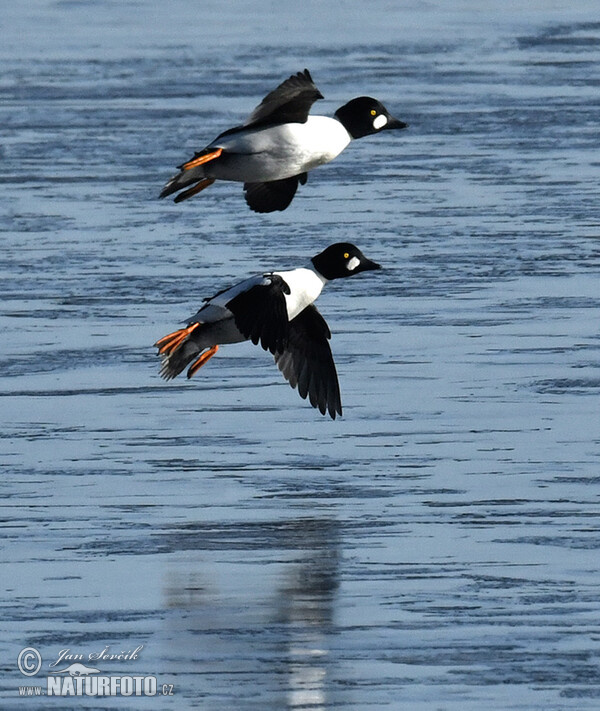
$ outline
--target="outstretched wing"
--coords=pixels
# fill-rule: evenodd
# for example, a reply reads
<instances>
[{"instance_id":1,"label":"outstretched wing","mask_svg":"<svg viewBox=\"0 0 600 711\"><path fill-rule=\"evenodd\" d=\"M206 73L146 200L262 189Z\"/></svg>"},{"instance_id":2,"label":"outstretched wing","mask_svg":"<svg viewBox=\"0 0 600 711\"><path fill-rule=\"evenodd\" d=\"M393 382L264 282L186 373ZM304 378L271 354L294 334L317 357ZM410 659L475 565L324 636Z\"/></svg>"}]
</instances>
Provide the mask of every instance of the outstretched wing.
<instances>
[{"instance_id":1,"label":"outstretched wing","mask_svg":"<svg viewBox=\"0 0 600 711\"><path fill-rule=\"evenodd\" d=\"M246 122L245 126L268 123L306 122L310 109L315 101L324 98L314 83L308 69L303 72L299 72L289 77L265 97L252 113Z\"/></svg>"},{"instance_id":2,"label":"outstretched wing","mask_svg":"<svg viewBox=\"0 0 600 711\"><path fill-rule=\"evenodd\" d=\"M289 324L285 299L285 294L290 292L289 287L280 275L273 274L265 274L262 282L239 294L225 304L234 317L235 325L244 336L274 354L286 348L288 336Z\"/></svg>"},{"instance_id":3,"label":"outstretched wing","mask_svg":"<svg viewBox=\"0 0 600 711\"><path fill-rule=\"evenodd\" d=\"M290 322L287 344L284 348L278 349L274 356L278 367L293 388L297 387L301 398L308 397L312 406L319 409L322 414L328 412L332 419L342 414L341 398L337 374L331 350L328 342L331 337L329 327L314 305L310 305Z\"/></svg>"}]
</instances>

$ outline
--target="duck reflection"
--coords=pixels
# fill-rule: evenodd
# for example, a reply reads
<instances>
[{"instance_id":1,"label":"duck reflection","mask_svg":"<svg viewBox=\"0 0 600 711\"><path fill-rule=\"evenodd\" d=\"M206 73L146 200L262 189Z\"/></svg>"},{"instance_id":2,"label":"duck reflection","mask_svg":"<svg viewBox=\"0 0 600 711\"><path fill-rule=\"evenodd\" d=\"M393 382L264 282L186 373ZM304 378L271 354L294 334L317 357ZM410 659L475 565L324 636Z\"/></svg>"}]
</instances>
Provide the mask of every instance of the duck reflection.
<instances>
[{"instance_id":1,"label":"duck reflection","mask_svg":"<svg viewBox=\"0 0 600 711\"><path fill-rule=\"evenodd\" d=\"M175 614L170 617L172 649L188 655L189 685L195 696L236 708L311 709L315 711L336 705L330 676L335 663L331 658L329 640L333 632L336 595L339 584L340 530L336 520L310 518L279 522L241 523L237 536L231 535L233 525L224 527L221 550L211 545L218 531L213 527L207 539L197 530L188 532L195 540L198 558L171 570L165 591L167 605Z\"/></svg>"},{"instance_id":2,"label":"duck reflection","mask_svg":"<svg viewBox=\"0 0 600 711\"><path fill-rule=\"evenodd\" d=\"M286 651L289 667L289 687L287 693L287 704L289 708L299 708L324 709L327 704L327 671L330 663L328 645L328 638L332 631L333 625L335 594L339 584L339 558L338 535L332 535L331 521L312 530L312 535L307 537L307 556L286 571L277 595L278 618L287 628Z\"/></svg>"}]
</instances>

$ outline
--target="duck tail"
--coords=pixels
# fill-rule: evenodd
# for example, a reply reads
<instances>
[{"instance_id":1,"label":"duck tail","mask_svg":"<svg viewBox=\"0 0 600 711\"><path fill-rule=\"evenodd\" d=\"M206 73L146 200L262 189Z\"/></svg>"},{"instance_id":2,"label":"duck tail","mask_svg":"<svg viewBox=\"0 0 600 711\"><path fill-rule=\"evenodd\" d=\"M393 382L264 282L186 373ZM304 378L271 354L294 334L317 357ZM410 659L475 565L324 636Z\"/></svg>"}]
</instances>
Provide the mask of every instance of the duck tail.
<instances>
[{"instance_id":1,"label":"duck tail","mask_svg":"<svg viewBox=\"0 0 600 711\"><path fill-rule=\"evenodd\" d=\"M219 158L224 149L219 148L217 149L208 149L196 154L194 158L179 166L180 172L170 178L160 193L159 197L164 198L193 184L193 187L178 196L174 201L179 202L196 194L213 183L213 179L205 178L203 165Z\"/></svg>"},{"instance_id":2,"label":"duck tail","mask_svg":"<svg viewBox=\"0 0 600 711\"><path fill-rule=\"evenodd\" d=\"M200 345L195 337L198 335L197 330L201 325L198 321L187 327L180 329L161 338L154 345L159 349L158 354L161 358L160 375L166 380L171 380L178 375L194 360L188 371L187 375L188 379L217 352L219 346L215 345L207 350Z\"/></svg>"},{"instance_id":3,"label":"duck tail","mask_svg":"<svg viewBox=\"0 0 600 711\"><path fill-rule=\"evenodd\" d=\"M191 337L194 332L201 324L195 323L187 327L178 330L165 336L157 341L154 345L158 348L158 354L161 358L161 362L160 375L166 380L170 380L176 377L194 358L199 353L201 349L195 340Z\"/></svg>"},{"instance_id":4,"label":"duck tail","mask_svg":"<svg viewBox=\"0 0 600 711\"><path fill-rule=\"evenodd\" d=\"M203 178L199 176L183 172L180 172L169 179L160 193L159 198L163 198L179 191L186 187L195 183Z\"/></svg>"}]
</instances>

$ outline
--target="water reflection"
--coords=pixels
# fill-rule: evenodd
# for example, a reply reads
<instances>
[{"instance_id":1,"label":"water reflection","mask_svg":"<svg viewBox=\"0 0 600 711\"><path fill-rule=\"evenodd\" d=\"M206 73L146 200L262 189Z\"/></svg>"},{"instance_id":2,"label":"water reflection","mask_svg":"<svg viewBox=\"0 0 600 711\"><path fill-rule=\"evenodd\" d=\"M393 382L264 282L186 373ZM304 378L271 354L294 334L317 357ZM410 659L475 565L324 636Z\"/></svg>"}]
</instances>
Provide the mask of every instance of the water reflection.
<instances>
[{"instance_id":1,"label":"water reflection","mask_svg":"<svg viewBox=\"0 0 600 711\"><path fill-rule=\"evenodd\" d=\"M289 667L287 703L289 708L303 708L324 709L328 703L327 683L328 679L329 651L327 641L332 630L336 592L339 586L339 530L332 520L312 528L311 534L305 541L306 547L303 559L286 570L277 595L278 617L288 630L287 649L282 650L289 660Z\"/></svg>"},{"instance_id":2,"label":"water reflection","mask_svg":"<svg viewBox=\"0 0 600 711\"><path fill-rule=\"evenodd\" d=\"M335 519L302 518L272 523L240 523L237 537L233 535L233 525L221 531L227 540L226 550L214 546L216 529L208 542L197 530L177 535L181 550L188 551L194 548L199 557L170 569L164 591L166 607L175 613L170 617L172 650L188 650L194 662L187 672L208 677L215 698L229 696L233 687L252 681L254 693L259 693L261 708L324 709L334 705L330 668L329 640L333 632L336 598L339 585L340 527ZM231 550L244 551L243 557L231 554ZM235 698L244 698L242 690L234 694Z\"/></svg>"}]
</instances>

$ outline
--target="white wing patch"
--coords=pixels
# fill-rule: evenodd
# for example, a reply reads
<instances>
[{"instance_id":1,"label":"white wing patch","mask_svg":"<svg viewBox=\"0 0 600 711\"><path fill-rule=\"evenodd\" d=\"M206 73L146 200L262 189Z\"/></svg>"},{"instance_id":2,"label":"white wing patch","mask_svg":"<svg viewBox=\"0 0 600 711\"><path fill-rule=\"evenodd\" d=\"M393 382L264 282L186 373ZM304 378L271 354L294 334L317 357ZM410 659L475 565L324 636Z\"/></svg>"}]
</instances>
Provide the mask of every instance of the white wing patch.
<instances>
[{"instance_id":1,"label":"white wing patch","mask_svg":"<svg viewBox=\"0 0 600 711\"><path fill-rule=\"evenodd\" d=\"M377 130L381 129L383 127L387 124L388 120L386 116L382 114L378 114L373 121L373 128Z\"/></svg>"}]
</instances>

